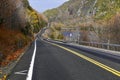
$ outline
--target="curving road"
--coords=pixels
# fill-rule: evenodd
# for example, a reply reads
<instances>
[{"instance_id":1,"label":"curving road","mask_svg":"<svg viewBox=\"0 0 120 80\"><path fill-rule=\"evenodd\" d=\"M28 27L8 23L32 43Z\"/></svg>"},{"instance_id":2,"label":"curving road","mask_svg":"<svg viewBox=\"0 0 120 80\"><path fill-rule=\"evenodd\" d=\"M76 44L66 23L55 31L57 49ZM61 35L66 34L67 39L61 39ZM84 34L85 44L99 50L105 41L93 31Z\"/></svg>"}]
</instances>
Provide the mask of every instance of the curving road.
<instances>
[{"instance_id":1,"label":"curving road","mask_svg":"<svg viewBox=\"0 0 120 80\"><path fill-rule=\"evenodd\" d=\"M32 75L28 75L28 70L31 68L29 68L34 50L35 46L34 43L32 44L31 45L24 55L19 61L12 72L8 77L8 80L26 80L27 75L28 76L31 76L32 79L30 80L120 80L120 72L119 74L120 68L120 63L113 60L109 60L108 58L102 57L97 56L92 54L91 53L82 51L79 49L74 48L69 46L65 46L64 44L60 45L43 40L37 39L36 42L36 48L35 57L33 65Z\"/></svg>"}]
</instances>

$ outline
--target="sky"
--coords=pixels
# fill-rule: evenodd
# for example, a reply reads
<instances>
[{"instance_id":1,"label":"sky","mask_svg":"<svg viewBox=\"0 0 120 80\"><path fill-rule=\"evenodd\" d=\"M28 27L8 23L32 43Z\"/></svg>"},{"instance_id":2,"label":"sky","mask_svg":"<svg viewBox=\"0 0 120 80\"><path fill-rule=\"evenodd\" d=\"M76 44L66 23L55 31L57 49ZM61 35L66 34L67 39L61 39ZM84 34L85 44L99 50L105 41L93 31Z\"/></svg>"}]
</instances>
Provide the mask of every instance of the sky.
<instances>
[{"instance_id":1,"label":"sky","mask_svg":"<svg viewBox=\"0 0 120 80\"><path fill-rule=\"evenodd\" d=\"M45 11L46 10L50 9L55 8L61 5L65 2L69 0L28 0L30 4L33 8L39 12L41 12L41 13Z\"/></svg>"}]
</instances>

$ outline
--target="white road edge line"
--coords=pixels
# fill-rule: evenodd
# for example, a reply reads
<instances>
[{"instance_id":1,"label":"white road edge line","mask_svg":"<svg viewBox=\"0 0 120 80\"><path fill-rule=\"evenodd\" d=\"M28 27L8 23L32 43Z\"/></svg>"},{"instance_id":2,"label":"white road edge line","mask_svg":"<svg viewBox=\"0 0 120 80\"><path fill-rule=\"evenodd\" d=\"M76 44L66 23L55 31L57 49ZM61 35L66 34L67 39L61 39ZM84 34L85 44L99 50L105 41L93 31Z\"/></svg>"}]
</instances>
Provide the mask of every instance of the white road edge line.
<instances>
[{"instance_id":1,"label":"white road edge line","mask_svg":"<svg viewBox=\"0 0 120 80\"><path fill-rule=\"evenodd\" d=\"M34 43L35 45L34 46L34 50L31 62L27 76L26 80L32 80L33 70L35 58L36 52L36 39Z\"/></svg>"}]
</instances>

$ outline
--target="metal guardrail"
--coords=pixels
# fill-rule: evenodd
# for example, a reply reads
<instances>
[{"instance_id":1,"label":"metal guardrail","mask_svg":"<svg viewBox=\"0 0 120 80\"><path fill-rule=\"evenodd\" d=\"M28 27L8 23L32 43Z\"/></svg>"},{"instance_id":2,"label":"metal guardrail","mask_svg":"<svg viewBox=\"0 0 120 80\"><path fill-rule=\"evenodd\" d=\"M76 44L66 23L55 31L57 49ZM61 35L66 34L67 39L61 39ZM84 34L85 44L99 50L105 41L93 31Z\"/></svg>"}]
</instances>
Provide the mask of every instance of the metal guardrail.
<instances>
[{"instance_id":1,"label":"metal guardrail","mask_svg":"<svg viewBox=\"0 0 120 80\"><path fill-rule=\"evenodd\" d=\"M79 44L89 46L100 48L111 50L118 51L120 51L120 45L118 44L103 43L93 42L80 41Z\"/></svg>"},{"instance_id":2,"label":"metal guardrail","mask_svg":"<svg viewBox=\"0 0 120 80\"><path fill-rule=\"evenodd\" d=\"M55 40L60 42L67 43L76 43L80 45L90 46L104 49L116 51L120 51L120 45L119 44L115 44L105 43L94 42L80 41L79 42L73 41L69 41L59 40L57 39Z\"/></svg>"}]
</instances>

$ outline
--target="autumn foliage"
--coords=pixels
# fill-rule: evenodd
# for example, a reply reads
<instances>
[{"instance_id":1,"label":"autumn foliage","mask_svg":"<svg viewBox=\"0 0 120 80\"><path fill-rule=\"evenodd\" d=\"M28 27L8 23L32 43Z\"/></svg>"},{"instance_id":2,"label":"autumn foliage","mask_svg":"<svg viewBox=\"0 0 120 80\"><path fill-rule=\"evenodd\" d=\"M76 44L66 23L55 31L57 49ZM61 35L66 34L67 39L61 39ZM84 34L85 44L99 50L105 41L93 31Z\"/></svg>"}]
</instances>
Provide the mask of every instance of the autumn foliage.
<instances>
[{"instance_id":1,"label":"autumn foliage","mask_svg":"<svg viewBox=\"0 0 120 80\"><path fill-rule=\"evenodd\" d=\"M109 27L108 36L109 39L111 43L118 44L120 44L120 14L115 15L114 18L113 16L109 22L108 27Z\"/></svg>"},{"instance_id":2,"label":"autumn foliage","mask_svg":"<svg viewBox=\"0 0 120 80\"><path fill-rule=\"evenodd\" d=\"M39 13L33 9L31 9L33 8L29 5L28 0L0 0L0 63L1 65L5 65L9 63L9 62L14 60L22 53L22 49L25 49L23 48L34 39L34 34L38 32L39 32L39 30L47 25L47 19L45 19L45 18L41 13L39 16Z\"/></svg>"},{"instance_id":3,"label":"autumn foliage","mask_svg":"<svg viewBox=\"0 0 120 80\"><path fill-rule=\"evenodd\" d=\"M21 54L17 52L22 50L20 49L22 48L26 45L27 45L30 40L31 39L27 37L20 32L16 30L11 30L1 27L0 30L0 56L1 54L0 59L1 60L0 63L3 65L7 64L8 62L17 58L17 57Z\"/></svg>"}]
</instances>

